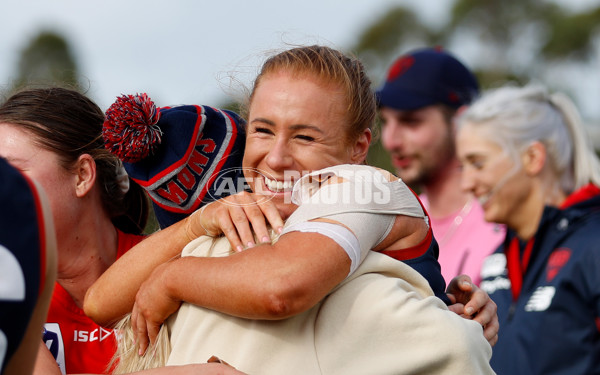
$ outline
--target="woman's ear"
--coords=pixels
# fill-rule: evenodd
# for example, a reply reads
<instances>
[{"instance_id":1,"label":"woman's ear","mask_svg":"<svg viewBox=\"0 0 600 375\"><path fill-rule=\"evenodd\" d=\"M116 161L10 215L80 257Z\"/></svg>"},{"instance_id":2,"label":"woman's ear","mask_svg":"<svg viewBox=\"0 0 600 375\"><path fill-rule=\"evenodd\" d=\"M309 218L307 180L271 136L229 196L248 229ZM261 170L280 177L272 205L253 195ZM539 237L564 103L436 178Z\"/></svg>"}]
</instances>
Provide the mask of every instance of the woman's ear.
<instances>
[{"instance_id":1,"label":"woman's ear","mask_svg":"<svg viewBox=\"0 0 600 375\"><path fill-rule=\"evenodd\" d=\"M76 163L74 172L77 178L76 193L77 197L81 198L88 194L91 190L95 183L96 177L96 166L95 161L91 155L87 154L81 154Z\"/></svg>"},{"instance_id":2,"label":"woman's ear","mask_svg":"<svg viewBox=\"0 0 600 375\"><path fill-rule=\"evenodd\" d=\"M536 141L529 145L522 155L522 160L525 172L529 175L533 176L537 175L543 170L546 163L547 155L546 147L539 141Z\"/></svg>"},{"instance_id":3,"label":"woman's ear","mask_svg":"<svg viewBox=\"0 0 600 375\"><path fill-rule=\"evenodd\" d=\"M353 147L351 156L353 163L358 164L363 163L366 159L369 148L371 142L372 136L371 130L367 128L362 132L356 140Z\"/></svg>"}]
</instances>

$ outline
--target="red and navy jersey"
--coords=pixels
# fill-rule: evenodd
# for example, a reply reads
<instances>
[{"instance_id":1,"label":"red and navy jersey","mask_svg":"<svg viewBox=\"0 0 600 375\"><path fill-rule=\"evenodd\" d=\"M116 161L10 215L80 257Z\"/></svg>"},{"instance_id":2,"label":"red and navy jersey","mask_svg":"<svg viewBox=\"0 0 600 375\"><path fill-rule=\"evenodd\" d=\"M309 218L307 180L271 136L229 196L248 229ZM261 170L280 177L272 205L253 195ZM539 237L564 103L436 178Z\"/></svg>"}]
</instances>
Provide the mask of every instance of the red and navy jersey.
<instances>
[{"instance_id":1,"label":"red and navy jersey","mask_svg":"<svg viewBox=\"0 0 600 375\"><path fill-rule=\"evenodd\" d=\"M561 208L545 207L537 232L534 237L525 243L518 239L513 231L509 231L503 245L493 254L486 259L482 268L482 287L497 304L500 325L499 340L494 348L491 363L493 369L499 374L600 374L600 246L600 188L589 185L570 197Z\"/></svg>"},{"instance_id":2,"label":"red and navy jersey","mask_svg":"<svg viewBox=\"0 0 600 375\"><path fill-rule=\"evenodd\" d=\"M100 326L87 317L82 309L77 306L71 297L63 287L56 282L47 319L44 328L43 339L46 345L56 360L63 374L76 373L90 373L99 374L107 372L107 367L116 349L115 331ZM145 237L129 234L118 231L118 258Z\"/></svg>"},{"instance_id":3,"label":"red and navy jersey","mask_svg":"<svg viewBox=\"0 0 600 375\"><path fill-rule=\"evenodd\" d=\"M29 179L8 164L5 159L0 158L0 373L19 345L24 334L41 291L45 277L45 225L37 191Z\"/></svg>"}]
</instances>

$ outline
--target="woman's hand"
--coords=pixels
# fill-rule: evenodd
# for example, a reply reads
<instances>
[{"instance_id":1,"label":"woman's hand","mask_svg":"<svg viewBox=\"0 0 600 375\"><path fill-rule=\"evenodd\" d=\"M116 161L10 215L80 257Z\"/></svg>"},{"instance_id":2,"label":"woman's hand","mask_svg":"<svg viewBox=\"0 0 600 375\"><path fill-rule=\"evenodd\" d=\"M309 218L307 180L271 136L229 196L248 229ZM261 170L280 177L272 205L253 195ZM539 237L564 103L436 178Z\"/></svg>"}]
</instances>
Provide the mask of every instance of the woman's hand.
<instances>
[{"instance_id":1,"label":"woman's hand","mask_svg":"<svg viewBox=\"0 0 600 375\"><path fill-rule=\"evenodd\" d=\"M447 289L447 294L453 304L449 306L449 309L467 319L473 319L482 325L484 335L492 347L496 344L498 340L499 323L497 313L497 307L495 303L486 292L479 288L473 283L468 275L461 275L452 279Z\"/></svg>"},{"instance_id":2,"label":"woman's hand","mask_svg":"<svg viewBox=\"0 0 600 375\"><path fill-rule=\"evenodd\" d=\"M167 262L157 267L146 281L141 286L137 293L131 316L133 329L136 341L139 345L139 354L142 355L146 350L149 343L154 343L159 332L161 326L166 319L178 310L182 302L169 294L164 278L168 277L166 272L171 262Z\"/></svg>"},{"instance_id":3,"label":"woman's hand","mask_svg":"<svg viewBox=\"0 0 600 375\"><path fill-rule=\"evenodd\" d=\"M274 203L264 195L246 192L241 192L211 203L194 212L188 219L188 228L187 232L189 237L197 237L195 233L205 233L213 237L224 233L235 251L239 251L254 246L258 243L271 243L268 227L269 226L277 232L281 232L284 223L281 215Z\"/></svg>"}]
</instances>

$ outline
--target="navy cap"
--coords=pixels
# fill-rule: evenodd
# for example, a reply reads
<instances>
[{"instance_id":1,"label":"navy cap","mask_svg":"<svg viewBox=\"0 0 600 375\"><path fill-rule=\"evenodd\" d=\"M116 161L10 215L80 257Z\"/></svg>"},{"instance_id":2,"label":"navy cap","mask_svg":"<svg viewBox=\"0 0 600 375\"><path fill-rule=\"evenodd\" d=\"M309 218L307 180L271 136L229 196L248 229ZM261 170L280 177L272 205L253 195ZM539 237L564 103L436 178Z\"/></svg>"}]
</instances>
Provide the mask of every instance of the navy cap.
<instances>
[{"instance_id":1,"label":"navy cap","mask_svg":"<svg viewBox=\"0 0 600 375\"><path fill-rule=\"evenodd\" d=\"M378 106L383 106L401 110L411 110L437 104L444 104L454 108L470 103L479 93L479 86L473 73L454 57L440 48L427 48L413 51L399 57L392 65L388 71L385 83L376 92Z\"/></svg>"}]
</instances>

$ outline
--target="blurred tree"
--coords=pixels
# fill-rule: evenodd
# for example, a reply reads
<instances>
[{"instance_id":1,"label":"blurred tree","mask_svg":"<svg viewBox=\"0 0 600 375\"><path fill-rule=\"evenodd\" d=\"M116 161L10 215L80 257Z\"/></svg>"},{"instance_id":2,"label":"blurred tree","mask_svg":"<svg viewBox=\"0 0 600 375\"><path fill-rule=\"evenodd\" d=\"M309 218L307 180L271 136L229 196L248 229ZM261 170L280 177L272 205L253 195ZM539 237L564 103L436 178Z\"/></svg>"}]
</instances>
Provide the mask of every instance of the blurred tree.
<instances>
[{"instance_id":1,"label":"blurred tree","mask_svg":"<svg viewBox=\"0 0 600 375\"><path fill-rule=\"evenodd\" d=\"M42 31L35 37L30 42L22 51L17 70L16 79L13 84L13 90L17 89L25 85L49 85L47 84L66 86L75 89L79 88L78 76L78 71L76 63L68 43L64 37L52 31Z\"/></svg>"},{"instance_id":2,"label":"blurred tree","mask_svg":"<svg viewBox=\"0 0 600 375\"><path fill-rule=\"evenodd\" d=\"M509 81L523 83L533 80L541 81L568 93L577 101L577 95L572 94L577 90L576 83L566 81L561 69L591 66L594 62L594 53L600 39L600 5L582 12L574 12L554 2L531 0L455 0L445 23L433 25L426 24L410 9L400 6L391 9L376 20L358 37L355 45L350 49L364 62L375 85L379 85L394 58L416 46L443 46L452 51L477 51L468 65L473 69L484 89ZM390 170L389 159L381 147L373 147L369 156L371 163Z\"/></svg>"}]
</instances>

